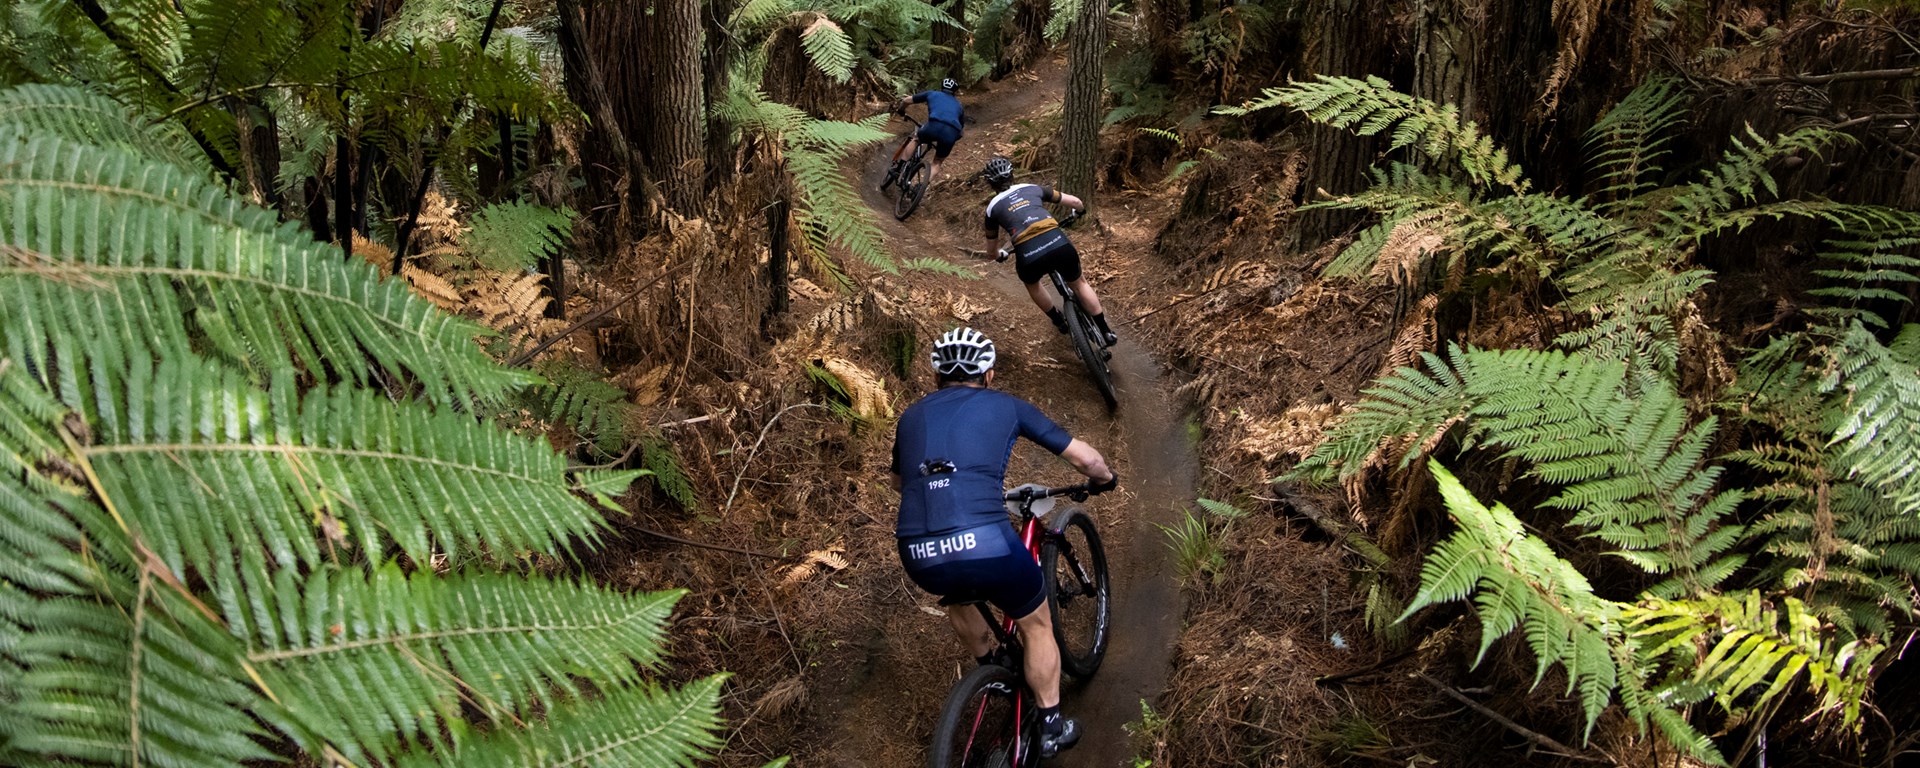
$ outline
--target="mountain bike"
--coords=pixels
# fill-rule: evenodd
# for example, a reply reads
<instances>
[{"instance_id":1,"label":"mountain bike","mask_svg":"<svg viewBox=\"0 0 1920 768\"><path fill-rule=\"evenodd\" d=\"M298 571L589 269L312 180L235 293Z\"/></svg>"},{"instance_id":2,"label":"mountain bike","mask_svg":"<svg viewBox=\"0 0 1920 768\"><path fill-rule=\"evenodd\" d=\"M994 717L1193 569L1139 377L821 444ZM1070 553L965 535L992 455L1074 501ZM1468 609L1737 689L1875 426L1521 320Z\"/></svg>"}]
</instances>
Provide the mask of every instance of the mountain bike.
<instances>
[{"instance_id":1,"label":"mountain bike","mask_svg":"<svg viewBox=\"0 0 1920 768\"><path fill-rule=\"evenodd\" d=\"M1028 483L1004 494L1010 514L1017 518L1022 540L1041 566L1063 672L1079 681L1089 678L1099 669L1107 648L1111 617L1107 562L1100 538L1091 517L1079 508L1069 508L1044 521L1059 496L1083 502L1091 492L1086 484L1055 489ZM929 764L933 768L1026 768L1038 764L1040 724L1037 701L1023 674L1023 653L1013 617L997 617L987 602L974 600L941 601L945 604L975 606L999 641L990 661L966 675L951 689L935 728Z\"/></svg>"},{"instance_id":2,"label":"mountain bike","mask_svg":"<svg viewBox=\"0 0 1920 768\"><path fill-rule=\"evenodd\" d=\"M1086 366L1096 386L1110 410L1118 407L1118 402L1110 365L1112 351L1106 335L1099 328L1066 281L1058 272L1050 272L1049 278L1055 290L1062 298L1061 310L1077 354ZM1061 227L1069 226L1083 215L1083 211L1074 211L1061 220ZM1003 261L1012 253L1004 250L998 260Z\"/></svg>"},{"instance_id":3,"label":"mountain bike","mask_svg":"<svg viewBox=\"0 0 1920 768\"><path fill-rule=\"evenodd\" d=\"M890 186L895 186L894 214L897 220L905 220L915 211L926 194L930 180L930 166L923 160L929 149L929 142L918 141L913 152L905 157L907 144L912 142L922 123L902 111L896 114L912 123L914 128L908 131L895 151L887 176L880 187L883 193Z\"/></svg>"}]
</instances>

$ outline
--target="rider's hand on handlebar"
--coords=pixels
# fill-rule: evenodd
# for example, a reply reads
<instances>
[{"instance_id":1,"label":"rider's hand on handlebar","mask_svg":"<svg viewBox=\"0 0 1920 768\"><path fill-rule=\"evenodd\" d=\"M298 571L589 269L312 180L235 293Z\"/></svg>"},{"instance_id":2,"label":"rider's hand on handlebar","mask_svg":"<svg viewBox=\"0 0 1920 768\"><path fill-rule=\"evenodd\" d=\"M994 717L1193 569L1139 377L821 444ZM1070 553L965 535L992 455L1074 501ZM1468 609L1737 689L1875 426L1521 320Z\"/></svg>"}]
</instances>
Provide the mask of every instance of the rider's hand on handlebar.
<instances>
[{"instance_id":1,"label":"rider's hand on handlebar","mask_svg":"<svg viewBox=\"0 0 1920 768\"><path fill-rule=\"evenodd\" d=\"M1088 485L1088 491L1093 494L1101 494L1116 489L1119 482L1117 472L1111 472L1112 476L1108 480L1102 481L1091 481Z\"/></svg>"}]
</instances>

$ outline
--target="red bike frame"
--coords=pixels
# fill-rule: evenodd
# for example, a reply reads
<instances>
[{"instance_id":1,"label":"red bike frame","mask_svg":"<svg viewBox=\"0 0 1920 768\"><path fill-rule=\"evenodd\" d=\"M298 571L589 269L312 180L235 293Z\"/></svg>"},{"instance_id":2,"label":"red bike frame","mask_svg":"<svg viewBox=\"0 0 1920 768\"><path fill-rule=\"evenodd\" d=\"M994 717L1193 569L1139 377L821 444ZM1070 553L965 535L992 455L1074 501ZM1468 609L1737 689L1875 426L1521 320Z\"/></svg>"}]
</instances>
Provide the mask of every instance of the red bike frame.
<instances>
[{"instance_id":1,"label":"red bike frame","mask_svg":"<svg viewBox=\"0 0 1920 768\"><path fill-rule=\"evenodd\" d=\"M1040 559L1041 545L1039 516L1032 513L1030 506L1023 505L1022 512L1025 520L1021 528L1020 538L1038 565ZM1021 733L1025 723L1025 696L1015 696L1013 717L1015 750L1013 765L1022 765L1025 757L1021 752L1027 745ZM1008 637L1016 637L1017 627L1015 617L1007 616L1002 619L1002 635ZM973 731L976 735L985 712L984 707L976 713ZM971 753L972 742L970 737L963 759ZM1048 603L1043 603L1042 609L1048 608Z\"/></svg>"}]
</instances>

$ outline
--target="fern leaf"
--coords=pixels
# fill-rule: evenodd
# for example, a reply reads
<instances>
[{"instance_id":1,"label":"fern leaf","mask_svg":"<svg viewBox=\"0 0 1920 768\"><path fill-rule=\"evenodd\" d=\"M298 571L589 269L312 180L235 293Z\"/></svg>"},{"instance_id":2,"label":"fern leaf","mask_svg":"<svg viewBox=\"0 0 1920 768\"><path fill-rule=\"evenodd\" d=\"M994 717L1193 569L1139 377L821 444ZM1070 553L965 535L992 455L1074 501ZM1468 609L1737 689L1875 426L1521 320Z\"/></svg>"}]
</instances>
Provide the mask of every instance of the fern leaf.
<instances>
[{"instance_id":1,"label":"fern leaf","mask_svg":"<svg viewBox=\"0 0 1920 768\"><path fill-rule=\"evenodd\" d=\"M837 82L846 83L852 74L855 61L851 40L840 26L830 19L822 16L812 21L801 33L802 46L814 66Z\"/></svg>"},{"instance_id":2,"label":"fern leaf","mask_svg":"<svg viewBox=\"0 0 1920 768\"><path fill-rule=\"evenodd\" d=\"M0 126L18 127L21 134L58 136L81 144L116 147L183 166L205 161L203 156L194 159L191 139L173 122L152 123L135 119L124 105L107 96L74 87L28 84L0 91Z\"/></svg>"},{"instance_id":3,"label":"fern leaf","mask_svg":"<svg viewBox=\"0 0 1920 768\"><path fill-rule=\"evenodd\" d=\"M394 373L409 373L442 403L468 397L496 398L530 378L495 366L471 341L483 329L443 314L396 282L380 283L366 263L347 263L265 210L245 206L199 175L139 158L120 149L81 146L56 136L32 136L0 126L0 220L8 221L0 236L10 255L0 270L0 323L18 331L7 335L8 354L49 373L58 370L46 350L56 350L70 363L84 353L110 370L129 370L131 360L157 354L187 354L204 340L236 363L284 371L331 372L357 384L368 380L371 370L333 363L370 356Z\"/></svg>"},{"instance_id":4,"label":"fern leaf","mask_svg":"<svg viewBox=\"0 0 1920 768\"><path fill-rule=\"evenodd\" d=\"M593 764L632 766L639 768L692 768L722 745L716 735L723 723L719 710L719 694L725 675L715 675L670 691L647 686L626 689L591 707L564 706L552 715L541 730L513 730L442 752L415 752L395 764L401 768L457 767L494 768L543 768L556 765Z\"/></svg>"},{"instance_id":5,"label":"fern leaf","mask_svg":"<svg viewBox=\"0 0 1920 768\"><path fill-rule=\"evenodd\" d=\"M497 271L513 271L529 269L560 251L571 236L574 212L568 207L553 208L535 205L521 201L510 201L487 206L474 214L471 229L466 238L467 251L483 266Z\"/></svg>"}]
</instances>

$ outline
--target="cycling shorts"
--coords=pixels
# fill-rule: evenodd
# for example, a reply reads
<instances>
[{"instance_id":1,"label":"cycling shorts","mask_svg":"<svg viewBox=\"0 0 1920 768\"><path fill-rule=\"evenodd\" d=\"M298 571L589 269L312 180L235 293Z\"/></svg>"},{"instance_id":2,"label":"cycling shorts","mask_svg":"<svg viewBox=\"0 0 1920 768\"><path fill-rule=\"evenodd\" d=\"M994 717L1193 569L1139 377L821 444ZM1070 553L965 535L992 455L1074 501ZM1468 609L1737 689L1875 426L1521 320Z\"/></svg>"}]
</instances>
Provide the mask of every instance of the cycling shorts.
<instances>
[{"instance_id":1,"label":"cycling shorts","mask_svg":"<svg viewBox=\"0 0 1920 768\"><path fill-rule=\"evenodd\" d=\"M918 129L916 135L920 140L931 143L934 147L936 159L943 160L950 155L961 135L960 128L939 120L930 119Z\"/></svg>"},{"instance_id":2,"label":"cycling shorts","mask_svg":"<svg viewBox=\"0 0 1920 768\"><path fill-rule=\"evenodd\" d=\"M1045 593L1042 574L1033 556L1023 545L1011 525L1003 521L936 535L897 539L898 553L910 579L924 591L943 597L943 604L984 599L1013 618L1023 618L1045 604Z\"/></svg>"},{"instance_id":3,"label":"cycling shorts","mask_svg":"<svg viewBox=\"0 0 1920 768\"><path fill-rule=\"evenodd\" d=\"M1045 278L1049 272L1059 272L1064 280L1070 283L1082 277L1081 263L1076 249L1061 230L1055 229L1035 236L1015 245L1016 259L1016 273L1023 284L1031 285Z\"/></svg>"}]
</instances>

